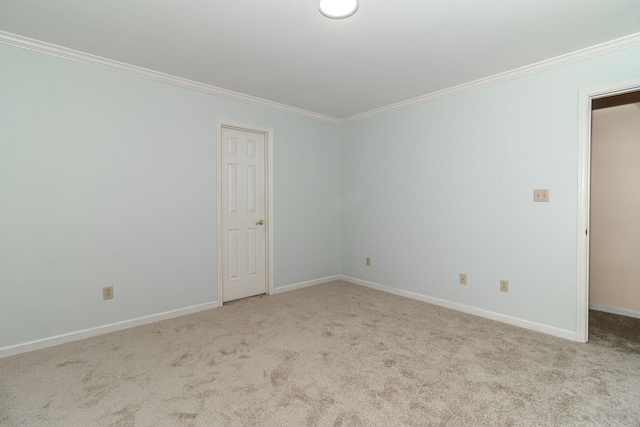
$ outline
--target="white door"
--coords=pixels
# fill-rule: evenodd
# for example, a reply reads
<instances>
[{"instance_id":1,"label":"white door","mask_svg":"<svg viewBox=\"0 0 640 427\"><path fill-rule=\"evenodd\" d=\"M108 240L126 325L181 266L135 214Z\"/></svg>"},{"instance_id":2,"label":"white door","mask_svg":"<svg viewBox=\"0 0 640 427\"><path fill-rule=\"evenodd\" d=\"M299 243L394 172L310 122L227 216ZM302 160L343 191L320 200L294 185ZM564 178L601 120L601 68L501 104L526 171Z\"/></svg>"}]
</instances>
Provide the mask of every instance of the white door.
<instances>
[{"instance_id":1,"label":"white door","mask_svg":"<svg viewBox=\"0 0 640 427\"><path fill-rule=\"evenodd\" d=\"M265 134L228 127L221 127L221 142L222 236L222 302L266 293L266 276L265 173Z\"/></svg>"}]
</instances>

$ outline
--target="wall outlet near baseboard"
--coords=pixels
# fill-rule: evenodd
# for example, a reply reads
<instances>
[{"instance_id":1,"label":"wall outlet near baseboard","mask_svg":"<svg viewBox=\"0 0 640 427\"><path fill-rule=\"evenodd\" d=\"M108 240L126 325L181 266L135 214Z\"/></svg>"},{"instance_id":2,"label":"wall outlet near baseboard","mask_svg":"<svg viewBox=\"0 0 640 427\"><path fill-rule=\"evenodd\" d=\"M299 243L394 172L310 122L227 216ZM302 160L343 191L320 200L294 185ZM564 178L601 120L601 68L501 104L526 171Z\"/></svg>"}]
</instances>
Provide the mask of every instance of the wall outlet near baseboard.
<instances>
[{"instance_id":1,"label":"wall outlet near baseboard","mask_svg":"<svg viewBox=\"0 0 640 427\"><path fill-rule=\"evenodd\" d=\"M103 287L103 300L106 300L113 299L113 286L106 286L108 287Z\"/></svg>"},{"instance_id":2,"label":"wall outlet near baseboard","mask_svg":"<svg viewBox=\"0 0 640 427\"><path fill-rule=\"evenodd\" d=\"M366 257L366 266L371 266L371 259L370 257Z\"/></svg>"},{"instance_id":3,"label":"wall outlet near baseboard","mask_svg":"<svg viewBox=\"0 0 640 427\"><path fill-rule=\"evenodd\" d=\"M467 275L463 273L460 273L459 278L459 283L463 285L466 285L467 283Z\"/></svg>"},{"instance_id":4,"label":"wall outlet near baseboard","mask_svg":"<svg viewBox=\"0 0 640 427\"><path fill-rule=\"evenodd\" d=\"M505 280L500 280L500 291L503 292L508 292L509 290L509 281Z\"/></svg>"}]
</instances>

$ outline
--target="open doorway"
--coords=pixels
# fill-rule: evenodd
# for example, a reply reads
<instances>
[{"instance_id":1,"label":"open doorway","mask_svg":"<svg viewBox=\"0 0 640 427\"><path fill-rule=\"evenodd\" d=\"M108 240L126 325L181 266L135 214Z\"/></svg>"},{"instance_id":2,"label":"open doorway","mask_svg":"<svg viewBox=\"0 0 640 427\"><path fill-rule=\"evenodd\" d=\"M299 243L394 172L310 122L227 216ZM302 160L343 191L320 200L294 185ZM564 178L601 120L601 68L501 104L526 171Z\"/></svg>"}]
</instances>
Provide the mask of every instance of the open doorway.
<instances>
[{"instance_id":1,"label":"open doorway","mask_svg":"<svg viewBox=\"0 0 640 427\"><path fill-rule=\"evenodd\" d=\"M616 165L610 163L624 154L618 153L614 155L604 150L600 127L596 128L596 146L593 152L593 110L601 111L640 101L640 80L636 80L588 90L580 91L579 159L578 232L577 318L576 341L587 342L589 335L589 309L591 302L590 294L591 256L591 244L601 244L603 238L611 240L620 230L608 230L602 225L609 221L617 221L602 215L603 211L611 213L612 196L619 197L622 189L621 182L628 181L630 177L618 176L620 171L615 171ZM612 262L625 257L611 251L611 245L616 245L614 239L614 243L608 242L609 247L598 247L593 255L598 257L597 263L599 270L593 275L593 279L598 281L598 290L594 292L599 296L606 293L607 283L601 283L614 273L606 268L611 268ZM636 113L633 106L622 110L623 117L618 117L619 111L608 110L606 115L596 113L595 117L608 116L610 124L604 126L615 126L616 120L624 122ZM594 194L596 230L591 230L592 194L594 190L599 192ZM638 160L640 160L640 146L626 143L619 144L624 149L638 149ZM639 192L637 181L625 183L624 188L630 188L632 192ZM596 240L592 241L592 231L596 232ZM614 168L614 173L604 172L608 169ZM618 275L612 280L623 280ZM627 273L622 273L617 269L614 275ZM640 208L640 192L637 203ZM636 249L640 253L640 243ZM601 168L603 162L607 168ZM638 169L633 166L630 170ZM602 308L604 303L597 307ZM591 155L599 157L594 159ZM633 312L637 310L627 309Z\"/></svg>"},{"instance_id":2,"label":"open doorway","mask_svg":"<svg viewBox=\"0 0 640 427\"><path fill-rule=\"evenodd\" d=\"M640 267L640 171L640 95L640 91L592 100L590 208L590 225L589 300L591 309L617 314L640 318Z\"/></svg>"},{"instance_id":3,"label":"open doorway","mask_svg":"<svg viewBox=\"0 0 640 427\"><path fill-rule=\"evenodd\" d=\"M640 283L637 279L640 274L640 172L640 91L592 100L589 245L590 249L589 270L589 332L591 341L610 337L629 346L637 347L638 333L640 322Z\"/></svg>"}]
</instances>

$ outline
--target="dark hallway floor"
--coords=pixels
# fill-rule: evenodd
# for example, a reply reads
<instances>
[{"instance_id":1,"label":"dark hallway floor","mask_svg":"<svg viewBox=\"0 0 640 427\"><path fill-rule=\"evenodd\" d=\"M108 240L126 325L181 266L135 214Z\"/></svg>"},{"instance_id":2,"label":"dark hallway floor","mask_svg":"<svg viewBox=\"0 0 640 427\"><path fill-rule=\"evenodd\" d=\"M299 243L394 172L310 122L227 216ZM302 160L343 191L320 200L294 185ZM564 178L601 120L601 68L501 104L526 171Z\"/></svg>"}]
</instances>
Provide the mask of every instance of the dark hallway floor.
<instances>
[{"instance_id":1,"label":"dark hallway floor","mask_svg":"<svg viewBox=\"0 0 640 427\"><path fill-rule=\"evenodd\" d=\"M640 319L598 311L590 310L589 315L589 342L594 343L628 352L640 353Z\"/></svg>"}]
</instances>

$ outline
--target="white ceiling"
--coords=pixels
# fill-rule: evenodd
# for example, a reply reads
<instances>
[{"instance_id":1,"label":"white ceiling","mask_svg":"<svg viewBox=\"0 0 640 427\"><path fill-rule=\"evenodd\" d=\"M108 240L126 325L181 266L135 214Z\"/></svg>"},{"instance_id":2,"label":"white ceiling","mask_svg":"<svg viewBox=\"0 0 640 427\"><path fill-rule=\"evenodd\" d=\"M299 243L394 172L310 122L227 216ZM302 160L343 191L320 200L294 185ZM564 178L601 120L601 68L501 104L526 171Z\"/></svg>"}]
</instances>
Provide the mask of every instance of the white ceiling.
<instances>
[{"instance_id":1,"label":"white ceiling","mask_svg":"<svg viewBox=\"0 0 640 427\"><path fill-rule=\"evenodd\" d=\"M336 118L344 118L619 38L640 32L640 0L360 0L359 12L345 20L330 20L319 13L316 0L0 0L0 30L268 100Z\"/></svg>"}]
</instances>

